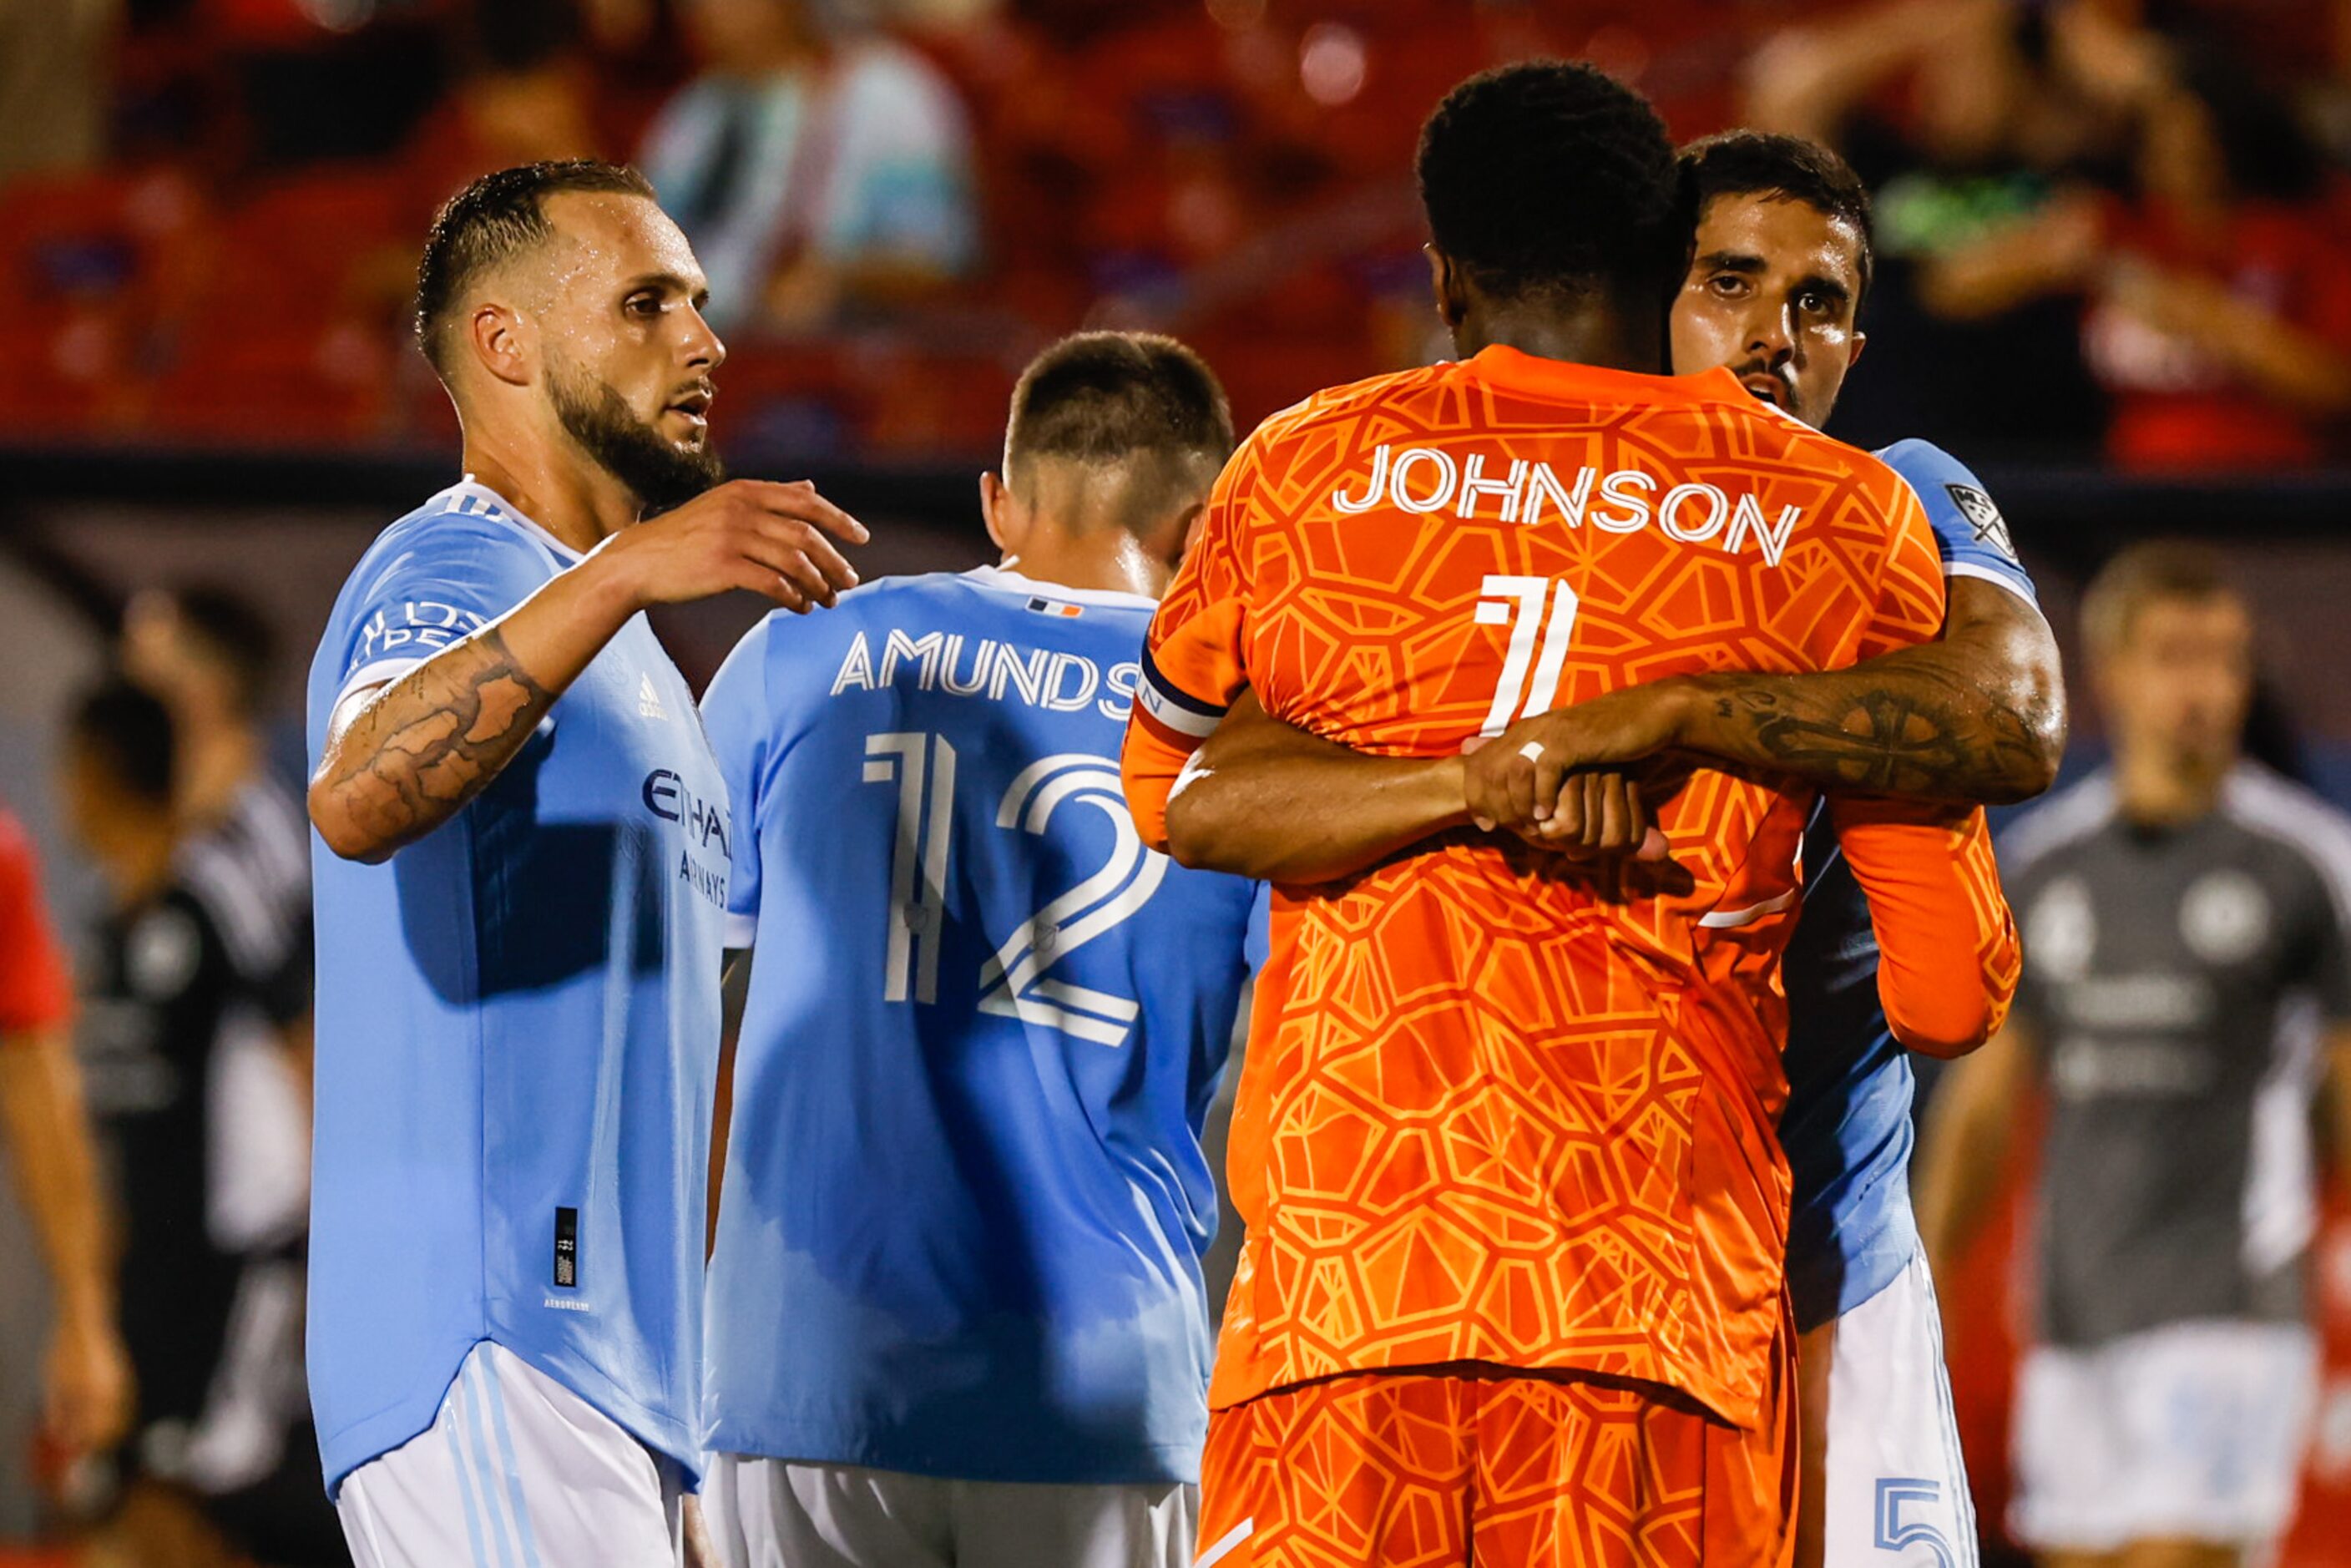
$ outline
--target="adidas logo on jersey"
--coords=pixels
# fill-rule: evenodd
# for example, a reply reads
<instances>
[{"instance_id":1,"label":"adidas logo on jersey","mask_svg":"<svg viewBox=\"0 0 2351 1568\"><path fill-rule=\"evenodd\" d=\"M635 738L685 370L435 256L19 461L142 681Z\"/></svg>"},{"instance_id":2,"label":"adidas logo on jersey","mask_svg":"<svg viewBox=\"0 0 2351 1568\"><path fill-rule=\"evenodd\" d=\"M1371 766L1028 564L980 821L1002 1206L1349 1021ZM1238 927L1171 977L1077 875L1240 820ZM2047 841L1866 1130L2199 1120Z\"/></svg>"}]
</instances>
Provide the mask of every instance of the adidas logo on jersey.
<instances>
[{"instance_id":1,"label":"adidas logo on jersey","mask_svg":"<svg viewBox=\"0 0 2351 1568\"><path fill-rule=\"evenodd\" d=\"M649 674L642 674L638 701L641 716L651 719L666 720L668 714L650 679Z\"/></svg>"}]
</instances>

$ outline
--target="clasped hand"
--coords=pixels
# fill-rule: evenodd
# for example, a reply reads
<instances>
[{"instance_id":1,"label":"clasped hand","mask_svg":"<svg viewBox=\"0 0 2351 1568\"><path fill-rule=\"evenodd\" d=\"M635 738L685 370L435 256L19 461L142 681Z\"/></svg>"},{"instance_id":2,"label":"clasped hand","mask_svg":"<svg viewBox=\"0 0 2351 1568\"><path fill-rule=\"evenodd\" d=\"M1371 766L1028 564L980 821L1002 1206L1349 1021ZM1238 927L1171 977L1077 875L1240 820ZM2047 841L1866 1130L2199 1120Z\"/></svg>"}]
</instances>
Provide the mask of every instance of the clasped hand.
<instances>
[{"instance_id":1,"label":"clasped hand","mask_svg":"<svg viewBox=\"0 0 2351 1568\"><path fill-rule=\"evenodd\" d=\"M1479 828L1510 831L1536 846L1577 860L1663 861L1669 852L1666 836L1651 822L1639 784L1623 768L1673 747L1678 735L1678 695L1668 688L1644 685L1521 719L1497 737L1479 737L1466 745L1464 789L1467 807Z\"/></svg>"}]
</instances>

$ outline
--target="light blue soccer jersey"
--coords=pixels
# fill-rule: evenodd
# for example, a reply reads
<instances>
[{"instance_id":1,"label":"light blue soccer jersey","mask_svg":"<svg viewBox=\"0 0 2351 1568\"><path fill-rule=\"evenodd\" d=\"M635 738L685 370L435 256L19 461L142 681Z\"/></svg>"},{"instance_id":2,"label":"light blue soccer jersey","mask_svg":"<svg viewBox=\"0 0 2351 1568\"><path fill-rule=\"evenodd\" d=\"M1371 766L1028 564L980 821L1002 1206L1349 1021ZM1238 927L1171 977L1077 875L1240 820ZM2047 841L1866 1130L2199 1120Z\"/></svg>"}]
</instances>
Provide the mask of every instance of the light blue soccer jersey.
<instances>
[{"instance_id":1,"label":"light blue soccer jersey","mask_svg":"<svg viewBox=\"0 0 2351 1568\"><path fill-rule=\"evenodd\" d=\"M1196 1479L1212 1341L1200 1265L1217 1208L1198 1134L1226 1058L1244 977L1252 883L1182 868L1144 848L1124 806L1116 761L1153 604L1134 595L1068 590L985 569L873 583L821 616L772 616L747 637L712 684L703 711L737 810L730 946L755 946L709 1296L708 1444L712 1450L975 1479L1076 1484Z\"/></svg>"},{"instance_id":2,"label":"light blue soccer jersey","mask_svg":"<svg viewBox=\"0 0 2351 1568\"><path fill-rule=\"evenodd\" d=\"M1876 1295L1907 1267L1918 1244L1907 1184L1914 1081L1907 1053L1889 1034L1877 991L1878 954L1865 897L1841 853L1824 807L1816 807L1802 849L1807 878L1802 911L1782 963L1790 1021L1785 1063L1791 1088L1780 1129L1794 1182L1787 1272L1800 1332L1826 1322ZM2001 517L1975 476L1950 455L1923 441L1907 439L1876 454L1913 486L1933 527L1948 575L1986 578L2038 606L2033 583L2017 559Z\"/></svg>"},{"instance_id":3,"label":"light blue soccer jersey","mask_svg":"<svg viewBox=\"0 0 2351 1568\"><path fill-rule=\"evenodd\" d=\"M427 1427L470 1345L492 1340L572 1389L651 1446L698 1473L701 1270L729 833L722 788L686 685L641 616L597 656L507 769L457 817L378 866L345 861L313 843L318 956L316 1114L308 1360L329 1487ZM315 765L336 703L353 687L391 678L515 606L580 558L478 485L446 490L381 534L345 583L308 677L308 751Z\"/></svg>"}]
</instances>

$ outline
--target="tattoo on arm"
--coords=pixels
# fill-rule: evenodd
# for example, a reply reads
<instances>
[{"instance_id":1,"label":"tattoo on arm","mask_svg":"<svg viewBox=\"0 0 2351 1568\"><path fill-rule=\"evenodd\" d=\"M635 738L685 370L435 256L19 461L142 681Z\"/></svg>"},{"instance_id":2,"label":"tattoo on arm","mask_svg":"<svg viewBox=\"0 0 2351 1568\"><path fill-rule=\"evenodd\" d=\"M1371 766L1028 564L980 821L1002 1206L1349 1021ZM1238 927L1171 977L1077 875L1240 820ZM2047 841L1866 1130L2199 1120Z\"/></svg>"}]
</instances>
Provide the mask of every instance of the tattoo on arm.
<instances>
[{"instance_id":1,"label":"tattoo on arm","mask_svg":"<svg viewBox=\"0 0 2351 1568\"><path fill-rule=\"evenodd\" d=\"M1731 753L1756 765L1782 769L1819 787L1935 800L1999 802L2028 797L2045 785L2042 729L2003 693L1978 685L1923 648L1916 660L1898 655L1825 676L1712 676L1712 715Z\"/></svg>"},{"instance_id":2,"label":"tattoo on arm","mask_svg":"<svg viewBox=\"0 0 2351 1568\"><path fill-rule=\"evenodd\" d=\"M513 758L553 703L555 697L519 666L495 624L414 670L371 702L334 742L327 780L356 828L389 851L411 842L441 825L481 792Z\"/></svg>"}]
</instances>

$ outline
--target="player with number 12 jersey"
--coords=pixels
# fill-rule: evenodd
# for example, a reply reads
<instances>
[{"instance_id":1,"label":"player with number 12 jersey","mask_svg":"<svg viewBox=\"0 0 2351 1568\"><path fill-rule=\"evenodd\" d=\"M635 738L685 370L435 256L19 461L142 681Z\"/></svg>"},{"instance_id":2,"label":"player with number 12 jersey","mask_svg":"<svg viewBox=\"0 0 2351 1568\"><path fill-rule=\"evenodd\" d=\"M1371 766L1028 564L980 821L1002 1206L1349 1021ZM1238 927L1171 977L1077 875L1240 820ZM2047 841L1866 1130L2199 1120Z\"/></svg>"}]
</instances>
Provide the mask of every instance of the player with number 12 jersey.
<instances>
[{"instance_id":1,"label":"player with number 12 jersey","mask_svg":"<svg viewBox=\"0 0 2351 1568\"><path fill-rule=\"evenodd\" d=\"M1115 760L1153 601L1133 594L1061 588L996 568L878 582L849 593L826 618L769 618L714 680L703 710L745 835L729 890L729 947L756 946L744 1038L792 1042L792 1059L761 1073L748 1047L737 1060L734 1122L711 1285L709 1440L715 1451L798 1455L956 1477L1020 1480L1047 1469L1191 1479L1201 1434L1194 1418L1165 1424L1118 1403L1155 1366L1200 1382L1209 1356L1197 1256L1217 1210L1206 1162L1157 1158L1205 1112L1237 1012L1252 883L1178 867L1143 845L1122 800ZM925 1349L969 1334L1036 1376L1017 1386ZM1040 1321L1066 1314L1091 1325L1090 1337L1048 1343ZM1192 1059L1137 1050L1143 1033L1198 1040ZM914 1206L943 1221L910 1229L894 1218ZM1040 1426L1076 1448L1040 1451ZM880 1360L892 1363L886 1387L865 1382ZM780 1254L757 1233L780 1225ZM888 1355L845 1356L844 1341Z\"/></svg>"},{"instance_id":2,"label":"player with number 12 jersey","mask_svg":"<svg viewBox=\"0 0 2351 1568\"><path fill-rule=\"evenodd\" d=\"M719 1458L718 1528L760 1562L822 1535L829 1560L893 1568L920 1563L1187 1563L1212 1338L1200 1263L1218 1207L1199 1132L1233 1035L1255 883L1183 868L1145 846L1124 806L1116 763L1155 598L1070 580L1163 586L1232 438L1207 367L1167 340L1106 332L1066 340L1023 377L989 521L1038 575L1004 566L882 581L851 592L823 619L769 618L747 637L710 686L704 712L738 822L727 946L753 949L709 1292L708 1444ZM946 1519L993 1487L1016 1482L1028 1516L1001 1547ZM1183 397L1216 412L1196 451L1135 412ZM1074 561L1151 555L1151 570L1084 571ZM1110 1511L1102 1526L1048 1519L1056 1507ZM1025 507L1028 547L1006 533L1006 507ZM904 1520L941 1514L935 1542ZM843 1491L879 1500L852 1519Z\"/></svg>"}]
</instances>

